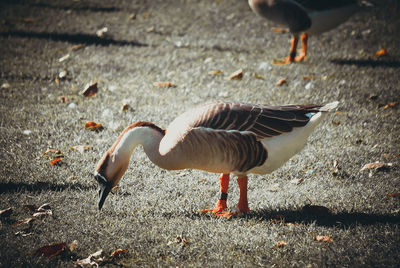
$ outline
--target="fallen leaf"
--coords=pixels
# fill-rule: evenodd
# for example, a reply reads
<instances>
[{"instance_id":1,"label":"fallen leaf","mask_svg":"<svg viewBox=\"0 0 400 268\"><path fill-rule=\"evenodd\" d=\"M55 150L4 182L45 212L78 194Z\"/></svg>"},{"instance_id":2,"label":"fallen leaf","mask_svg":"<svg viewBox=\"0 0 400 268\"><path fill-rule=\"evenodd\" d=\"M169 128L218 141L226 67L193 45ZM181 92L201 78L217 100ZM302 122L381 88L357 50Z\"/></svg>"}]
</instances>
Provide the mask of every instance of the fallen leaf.
<instances>
[{"instance_id":1,"label":"fallen leaf","mask_svg":"<svg viewBox=\"0 0 400 268\"><path fill-rule=\"evenodd\" d=\"M316 235L315 237L314 235L314 240L318 241L319 242L325 242L332 243L333 241L331 237L332 236L328 236Z\"/></svg>"},{"instance_id":2,"label":"fallen leaf","mask_svg":"<svg viewBox=\"0 0 400 268\"><path fill-rule=\"evenodd\" d=\"M47 210L45 211L37 212L32 215L32 216L36 218L43 217L48 215L52 215L52 211L51 210Z\"/></svg>"},{"instance_id":3,"label":"fallen leaf","mask_svg":"<svg viewBox=\"0 0 400 268\"><path fill-rule=\"evenodd\" d=\"M9 217L12 213L12 209L11 207L6 209L0 210L0 217Z\"/></svg>"},{"instance_id":4,"label":"fallen leaf","mask_svg":"<svg viewBox=\"0 0 400 268\"><path fill-rule=\"evenodd\" d=\"M89 266L93 266L93 265L98 267L99 265L100 264L104 262L104 258L105 259L103 250L100 250L88 256L87 258L83 259L78 259L78 260L73 262L74 264L79 266L82 267Z\"/></svg>"},{"instance_id":5,"label":"fallen leaf","mask_svg":"<svg viewBox=\"0 0 400 268\"><path fill-rule=\"evenodd\" d=\"M289 31L289 30L288 28L284 28L272 27L271 30L275 33L281 34L286 33L290 32Z\"/></svg>"},{"instance_id":6,"label":"fallen leaf","mask_svg":"<svg viewBox=\"0 0 400 268\"><path fill-rule=\"evenodd\" d=\"M70 57L70 54L67 54L62 57L58 59L60 60L57 61L62 62L66 60Z\"/></svg>"},{"instance_id":7,"label":"fallen leaf","mask_svg":"<svg viewBox=\"0 0 400 268\"><path fill-rule=\"evenodd\" d=\"M122 249L121 248L114 250L111 254L111 258L115 258L119 257L124 254L125 254L129 251L126 249Z\"/></svg>"},{"instance_id":8,"label":"fallen leaf","mask_svg":"<svg viewBox=\"0 0 400 268\"><path fill-rule=\"evenodd\" d=\"M134 13L132 13L129 17L130 20L135 20L136 18L136 14Z\"/></svg>"},{"instance_id":9,"label":"fallen leaf","mask_svg":"<svg viewBox=\"0 0 400 268\"><path fill-rule=\"evenodd\" d=\"M64 70L60 72L58 76L59 79L65 79L67 76L67 71Z\"/></svg>"},{"instance_id":10,"label":"fallen leaf","mask_svg":"<svg viewBox=\"0 0 400 268\"><path fill-rule=\"evenodd\" d=\"M74 146L70 148L74 151L77 151L81 153L83 153L88 150L93 148L93 146L89 145L76 145L78 146Z\"/></svg>"},{"instance_id":11,"label":"fallen leaf","mask_svg":"<svg viewBox=\"0 0 400 268\"><path fill-rule=\"evenodd\" d=\"M6 89L10 88L12 86L8 83L6 82L2 84L1 87L1 88Z\"/></svg>"},{"instance_id":12,"label":"fallen leaf","mask_svg":"<svg viewBox=\"0 0 400 268\"><path fill-rule=\"evenodd\" d=\"M48 258L56 256L60 254L67 249L66 243L62 242L58 243L55 243L50 245L44 246L38 249L33 252L33 255L39 256L50 257Z\"/></svg>"},{"instance_id":13,"label":"fallen leaf","mask_svg":"<svg viewBox=\"0 0 400 268\"><path fill-rule=\"evenodd\" d=\"M181 235L178 235L175 239L174 241L170 241L166 244L168 245L177 244L181 244L183 246L189 243L190 239Z\"/></svg>"},{"instance_id":14,"label":"fallen leaf","mask_svg":"<svg viewBox=\"0 0 400 268\"><path fill-rule=\"evenodd\" d=\"M259 79L264 80L266 78L256 73L254 73L253 77L257 79Z\"/></svg>"},{"instance_id":15,"label":"fallen leaf","mask_svg":"<svg viewBox=\"0 0 400 268\"><path fill-rule=\"evenodd\" d=\"M101 130L103 128L102 125L103 124L92 122L94 121L90 121L86 123L85 124L85 129L87 129L93 131Z\"/></svg>"},{"instance_id":16,"label":"fallen leaf","mask_svg":"<svg viewBox=\"0 0 400 268\"><path fill-rule=\"evenodd\" d=\"M311 76L303 76L302 79L305 80L309 80L314 79L314 76L310 75Z\"/></svg>"},{"instance_id":17,"label":"fallen leaf","mask_svg":"<svg viewBox=\"0 0 400 268\"><path fill-rule=\"evenodd\" d=\"M299 184L303 181L303 178L297 178L292 180L291 179L290 183L298 185Z\"/></svg>"},{"instance_id":18,"label":"fallen leaf","mask_svg":"<svg viewBox=\"0 0 400 268\"><path fill-rule=\"evenodd\" d=\"M385 109L396 107L399 103L400 102L393 102L389 103L382 107Z\"/></svg>"},{"instance_id":19,"label":"fallen leaf","mask_svg":"<svg viewBox=\"0 0 400 268\"><path fill-rule=\"evenodd\" d=\"M68 97L64 96L60 96L59 98L58 96L58 100L63 103L66 103L70 101Z\"/></svg>"},{"instance_id":20,"label":"fallen leaf","mask_svg":"<svg viewBox=\"0 0 400 268\"><path fill-rule=\"evenodd\" d=\"M153 85L159 87L164 87L168 88L171 87L175 87L175 84L172 82L154 82Z\"/></svg>"},{"instance_id":21,"label":"fallen leaf","mask_svg":"<svg viewBox=\"0 0 400 268\"><path fill-rule=\"evenodd\" d=\"M149 18L150 16L150 12L147 12L143 13L143 18Z\"/></svg>"},{"instance_id":22,"label":"fallen leaf","mask_svg":"<svg viewBox=\"0 0 400 268\"><path fill-rule=\"evenodd\" d=\"M243 71L244 70L240 69L238 70L233 73L228 77L230 81L231 80L242 80L243 76Z\"/></svg>"},{"instance_id":23,"label":"fallen leaf","mask_svg":"<svg viewBox=\"0 0 400 268\"><path fill-rule=\"evenodd\" d=\"M308 213L315 214L322 216L326 216L331 215L331 212L329 208L323 206L315 205L306 205L302 208L303 210L303 211Z\"/></svg>"},{"instance_id":24,"label":"fallen leaf","mask_svg":"<svg viewBox=\"0 0 400 268\"><path fill-rule=\"evenodd\" d=\"M13 228L14 227L24 224L30 224L28 225L32 224L32 222L36 219L32 217L29 218L26 218L22 220L19 220L12 224Z\"/></svg>"},{"instance_id":25,"label":"fallen leaf","mask_svg":"<svg viewBox=\"0 0 400 268\"><path fill-rule=\"evenodd\" d=\"M72 252L75 251L75 250L78 246L78 242L79 241L75 240L72 242L71 243L69 246L69 250Z\"/></svg>"},{"instance_id":26,"label":"fallen leaf","mask_svg":"<svg viewBox=\"0 0 400 268\"><path fill-rule=\"evenodd\" d=\"M24 18L23 21L26 23L32 23L36 21L36 19L35 18L27 17L28 18Z\"/></svg>"},{"instance_id":27,"label":"fallen leaf","mask_svg":"<svg viewBox=\"0 0 400 268\"><path fill-rule=\"evenodd\" d=\"M367 169L371 171L374 170L378 170L392 167L394 165L391 163L385 163L377 161L376 162L365 164L360 171L362 171Z\"/></svg>"},{"instance_id":28,"label":"fallen leaf","mask_svg":"<svg viewBox=\"0 0 400 268\"><path fill-rule=\"evenodd\" d=\"M332 168L332 174L333 176L337 176L339 174L339 170L340 168L338 163L339 162L335 160L333 163Z\"/></svg>"},{"instance_id":29,"label":"fallen leaf","mask_svg":"<svg viewBox=\"0 0 400 268\"><path fill-rule=\"evenodd\" d=\"M400 193L389 193L388 192L387 197L400 197Z\"/></svg>"},{"instance_id":30,"label":"fallen leaf","mask_svg":"<svg viewBox=\"0 0 400 268\"><path fill-rule=\"evenodd\" d=\"M53 166L57 164L61 164L60 161L61 163L62 159L61 157L57 158L56 158L48 162Z\"/></svg>"},{"instance_id":31,"label":"fallen leaf","mask_svg":"<svg viewBox=\"0 0 400 268\"><path fill-rule=\"evenodd\" d=\"M385 153L381 155L384 156L382 157L389 159L397 158L400 156L400 152L399 154L393 154L395 155L391 154Z\"/></svg>"},{"instance_id":32,"label":"fallen leaf","mask_svg":"<svg viewBox=\"0 0 400 268\"><path fill-rule=\"evenodd\" d=\"M285 78L283 78L279 80L276 84L277 86L281 86L285 84L288 84L288 80Z\"/></svg>"},{"instance_id":33,"label":"fallen leaf","mask_svg":"<svg viewBox=\"0 0 400 268\"><path fill-rule=\"evenodd\" d=\"M107 27L103 27L103 28L98 30L97 32L96 30L96 35L101 38L105 36L105 35L108 31L108 28Z\"/></svg>"},{"instance_id":34,"label":"fallen leaf","mask_svg":"<svg viewBox=\"0 0 400 268\"><path fill-rule=\"evenodd\" d=\"M375 93L371 93L368 98L370 100L374 100L378 99L378 95Z\"/></svg>"},{"instance_id":35,"label":"fallen leaf","mask_svg":"<svg viewBox=\"0 0 400 268\"><path fill-rule=\"evenodd\" d=\"M121 111L127 112L126 111L130 110L130 108L131 108L129 104L122 104L121 109Z\"/></svg>"},{"instance_id":36,"label":"fallen leaf","mask_svg":"<svg viewBox=\"0 0 400 268\"><path fill-rule=\"evenodd\" d=\"M281 248L287 245L287 242L285 241L278 241L277 243L277 247L280 248Z\"/></svg>"},{"instance_id":37,"label":"fallen leaf","mask_svg":"<svg viewBox=\"0 0 400 268\"><path fill-rule=\"evenodd\" d=\"M223 72L219 70L214 70L216 71L211 71L207 73L210 75L221 75Z\"/></svg>"},{"instance_id":38,"label":"fallen leaf","mask_svg":"<svg viewBox=\"0 0 400 268\"><path fill-rule=\"evenodd\" d=\"M340 121L336 120L332 120L332 124L336 126L340 125Z\"/></svg>"},{"instance_id":39,"label":"fallen leaf","mask_svg":"<svg viewBox=\"0 0 400 268\"><path fill-rule=\"evenodd\" d=\"M29 236L33 234L32 232L28 232L24 230L20 231L19 231L15 233L16 236L21 235L19 236L25 237Z\"/></svg>"},{"instance_id":40,"label":"fallen leaf","mask_svg":"<svg viewBox=\"0 0 400 268\"><path fill-rule=\"evenodd\" d=\"M45 155L52 153L58 154L62 154L60 150L56 149L49 148L42 154Z\"/></svg>"},{"instance_id":41,"label":"fallen leaf","mask_svg":"<svg viewBox=\"0 0 400 268\"><path fill-rule=\"evenodd\" d=\"M45 203L43 204L38 208L37 209L38 212L41 212L46 211L50 209L51 209L50 205L49 203Z\"/></svg>"},{"instance_id":42,"label":"fallen leaf","mask_svg":"<svg viewBox=\"0 0 400 268\"><path fill-rule=\"evenodd\" d=\"M383 48L379 50L374 54L374 56L379 57L386 56L387 54L387 49L385 48Z\"/></svg>"},{"instance_id":43,"label":"fallen leaf","mask_svg":"<svg viewBox=\"0 0 400 268\"><path fill-rule=\"evenodd\" d=\"M95 82L87 84L83 90L81 92L82 95L86 97L90 97L94 95L98 92L97 82Z\"/></svg>"},{"instance_id":44,"label":"fallen leaf","mask_svg":"<svg viewBox=\"0 0 400 268\"><path fill-rule=\"evenodd\" d=\"M77 44L72 46L71 45L70 50L75 51L80 49L86 46L83 44Z\"/></svg>"}]
</instances>

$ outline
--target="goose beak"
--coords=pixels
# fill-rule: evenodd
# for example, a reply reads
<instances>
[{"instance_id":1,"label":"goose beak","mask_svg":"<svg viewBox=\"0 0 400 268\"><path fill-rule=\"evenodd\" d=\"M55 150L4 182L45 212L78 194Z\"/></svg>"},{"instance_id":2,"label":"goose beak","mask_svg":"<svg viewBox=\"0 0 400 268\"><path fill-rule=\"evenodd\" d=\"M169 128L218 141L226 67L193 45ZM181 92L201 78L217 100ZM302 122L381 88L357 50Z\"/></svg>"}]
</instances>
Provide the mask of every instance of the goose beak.
<instances>
[{"instance_id":1,"label":"goose beak","mask_svg":"<svg viewBox=\"0 0 400 268\"><path fill-rule=\"evenodd\" d=\"M109 193L112 188L112 184L106 178L100 174L96 172L94 176L96 177L94 178L98 181L99 187L99 195L98 206L99 210L101 210L105 201L105 200Z\"/></svg>"}]
</instances>

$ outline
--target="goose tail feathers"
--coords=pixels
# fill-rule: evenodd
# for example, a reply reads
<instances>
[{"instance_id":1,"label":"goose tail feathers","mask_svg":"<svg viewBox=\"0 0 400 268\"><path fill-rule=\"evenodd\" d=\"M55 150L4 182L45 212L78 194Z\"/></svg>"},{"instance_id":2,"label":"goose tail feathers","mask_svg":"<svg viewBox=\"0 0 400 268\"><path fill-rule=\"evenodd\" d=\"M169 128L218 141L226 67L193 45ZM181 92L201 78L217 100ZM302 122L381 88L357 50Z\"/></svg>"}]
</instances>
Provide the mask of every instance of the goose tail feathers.
<instances>
[{"instance_id":1,"label":"goose tail feathers","mask_svg":"<svg viewBox=\"0 0 400 268\"><path fill-rule=\"evenodd\" d=\"M337 107L339 103L338 101L334 101L334 102L329 103L320 108L319 111L324 112L329 112L331 111Z\"/></svg>"}]
</instances>

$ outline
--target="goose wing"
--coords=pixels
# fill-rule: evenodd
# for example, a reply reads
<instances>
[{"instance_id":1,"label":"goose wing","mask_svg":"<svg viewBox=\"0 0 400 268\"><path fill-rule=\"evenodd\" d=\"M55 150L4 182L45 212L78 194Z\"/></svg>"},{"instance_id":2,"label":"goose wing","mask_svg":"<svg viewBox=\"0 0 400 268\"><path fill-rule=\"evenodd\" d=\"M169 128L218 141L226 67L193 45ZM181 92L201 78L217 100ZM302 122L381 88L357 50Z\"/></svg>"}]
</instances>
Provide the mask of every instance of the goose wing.
<instances>
[{"instance_id":1,"label":"goose wing","mask_svg":"<svg viewBox=\"0 0 400 268\"><path fill-rule=\"evenodd\" d=\"M235 131L250 133L254 134L258 140L279 135L283 133L290 132L295 127L301 127L306 125L309 121L312 115L318 112L322 105L295 105L279 106L257 105L243 103L223 102L208 105L204 107L198 116L197 115L189 125L193 128L208 128L216 130Z\"/></svg>"}]
</instances>

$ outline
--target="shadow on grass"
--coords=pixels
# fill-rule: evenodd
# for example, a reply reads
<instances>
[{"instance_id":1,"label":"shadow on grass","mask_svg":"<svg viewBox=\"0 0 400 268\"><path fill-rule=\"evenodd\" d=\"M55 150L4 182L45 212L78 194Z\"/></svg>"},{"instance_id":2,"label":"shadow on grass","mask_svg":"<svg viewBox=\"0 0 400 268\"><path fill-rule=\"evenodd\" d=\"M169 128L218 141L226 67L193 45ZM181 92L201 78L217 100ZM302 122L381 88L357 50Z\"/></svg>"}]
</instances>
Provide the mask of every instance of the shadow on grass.
<instances>
[{"instance_id":1,"label":"shadow on grass","mask_svg":"<svg viewBox=\"0 0 400 268\"><path fill-rule=\"evenodd\" d=\"M400 215L384 214L353 212L341 212L336 214L332 213L313 213L302 208L301 210L290 210L274 211L266 210L254 211L245 216L245 218L280 222L298 224L308 224L315 223L315 225L333 227L331 226L346 227L357 224L360 225L372 225L381 223L384 224L400 224Z\"/></svg>"},{"instance_id":2,"label":"shadow on grass","mask_svg":"<svg viewBox=\"0 0 400 268\"><path fill-rule=\"evenodd\" d=\"M15 31L8 31L0 33L0 37L10 37L31 38L44 39L48 40L66 42L74 44L96 45L105 46L111 45L126 46L133 46L144 47L149 45L142 43L134 41L118 40L113 39L105 37L101 38L96 35L90 34L83 34L79 33L75 34L66 33L46 32L33 32L21 31L17 30Z\"/></svg>"},{"instance_id":3,"label":"shadow on grass","mask_svg":"<svg viewBox=\"0 0 400 268\"><path fill-rule=\"evenodd\" d=\"M54 5L52 2L48 3L40 2L28 2L24 0L2 0L2 4L13 5L27 5L33 7L46 8L66 10L84 11L97 12L116 12L121 11L121 9L113 6L109 7L104 7L98 5L100 4L94 5L89 4L91 3L81 3L77 1L71 1L71 3L65 4L55 3Z\"/></svg>"},{"instance_id":4,"label":"shadow on grass","mask_svg":"<svg viewBox=\"0 0 400 268\"><path fill-rule=\"evenodd\" d=\"M342 65L354 65L360 67L377 67L396 68L400 68L400 61L392 59L391 60L377 59L332 59L331 62L335 64Z\"/></svg>"},{"instance_id":5,"label":"shadow on grass","mask_svg":"<svg viewBox=\"0 0 400 268\"><path fill-rule=\"evenodd\" d=\"M84 185L78 183L68 184L56 184L48 182L36 182L31 184L25 183L21 183L7 182L5 183L0 183L0 194L7 193L13 193L23 191L35 192L46 191L56 191L60 192L68 189L73 190L86 191L98 189L94 186L90 186Z\"/></svg>"}]
</instances>

